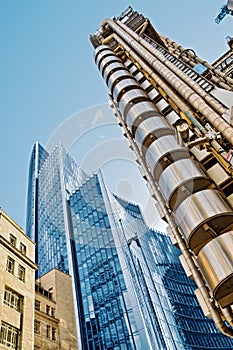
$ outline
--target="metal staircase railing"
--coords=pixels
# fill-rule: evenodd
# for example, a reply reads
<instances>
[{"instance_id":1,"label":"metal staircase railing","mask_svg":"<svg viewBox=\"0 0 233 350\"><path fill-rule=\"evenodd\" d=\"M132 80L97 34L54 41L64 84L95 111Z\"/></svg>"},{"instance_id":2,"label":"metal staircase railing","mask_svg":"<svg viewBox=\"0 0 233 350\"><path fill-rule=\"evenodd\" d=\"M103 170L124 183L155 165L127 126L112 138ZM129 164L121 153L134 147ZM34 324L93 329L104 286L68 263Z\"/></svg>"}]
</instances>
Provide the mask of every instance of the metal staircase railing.
<instances>
[{"instance_id":1,"label":"metal staircase railing","mask_svg":"<svg viewBox=\"0 0 233 350\"><path fill-rule=\"evenodd\" d=\"M193 80L203 89L207 92L209 92L213 90L214 89L214 85L212 84L206 79L201 75L184 63L179 59L175 57L171 54L163 47L157 43L152 39L145 34L142 35L142 36L144 40L145 40L149 43L157 50L167 59L172 63L184 73Z\"/></svg>"}]
</instances>

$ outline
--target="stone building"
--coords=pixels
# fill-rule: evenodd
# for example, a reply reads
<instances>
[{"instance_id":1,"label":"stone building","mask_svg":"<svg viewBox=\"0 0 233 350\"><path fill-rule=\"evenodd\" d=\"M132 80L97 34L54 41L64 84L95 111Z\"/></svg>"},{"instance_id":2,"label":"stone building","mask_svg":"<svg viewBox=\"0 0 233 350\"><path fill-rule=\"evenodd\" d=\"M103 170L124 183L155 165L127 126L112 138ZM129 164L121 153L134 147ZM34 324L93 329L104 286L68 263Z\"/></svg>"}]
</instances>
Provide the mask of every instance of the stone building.
<instances>
[{"instance_id":1,"label":"stone building","mask_svg":"<svg viewBox=\"0 0 233 350\"><path fill-rule=\"evenodd\" d=\"M33 350L33 344L34 294L35 272L37 267L34 261L35 245L25 234L22 228L18 225L0 208L0 297L3 302L0 302L0 349L14 349Z\"/></svg>"},{"instance_id":2,"label":"stone building","mask_svg":"<svg viewBox=\"0 0 233 350\"><path fill-rule=\"evenodd\" d=\"M71 277L68 275L56 269L53 269L38 279L37 280L35 286L35 309L34 332L35 339L34 340L34 350L77 350L77 341L73 298Z\"/></svg>"},{"instance_id":3,"label":"stone building","mask_svg":"<svg viewBox=\"0 0 233 350\"><path fill-rule=\"evenodd\" d=\"M54 269L50 271L35 282L35 270L37 270L37 266L34 262L35 256L35 244L25 234L22 228L16 223L0 208L0 296L2 301L0 304L0 350L8 349L27 350L77 350L77 341L71 278L70 276L58 270Z\"/></svg>"},{"instance_id":4,"label":"stone building","mask_svg":"<svg viewBox=\"0 0 233 350\"><path fill-rule=\"evenodd\" d=\"M40 284L36 283L35 286L35 307L34 330L34 350L47 349L51 350L55 350L59 349L59 339L58 328L59 320L55 317L56 303L53 298L52 293L42 287Z\"/></svg>"}]
</instances>

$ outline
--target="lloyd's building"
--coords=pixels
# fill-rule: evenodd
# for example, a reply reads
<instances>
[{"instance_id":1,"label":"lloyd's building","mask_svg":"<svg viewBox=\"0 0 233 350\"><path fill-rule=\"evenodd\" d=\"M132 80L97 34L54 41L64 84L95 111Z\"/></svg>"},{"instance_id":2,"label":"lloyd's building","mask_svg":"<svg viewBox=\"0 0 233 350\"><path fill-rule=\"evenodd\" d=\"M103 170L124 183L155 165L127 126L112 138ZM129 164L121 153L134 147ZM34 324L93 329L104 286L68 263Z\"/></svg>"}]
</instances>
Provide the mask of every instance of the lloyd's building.
<instances>
[{"instance_id":1,"label":"lloyd's building","mask_svg":"<svg viewBox=\"0 0 233 350\"><path fill-rule=\"evenodd\" d=\"M211 65L197 56L194 50L185 48L159 33L154 29L149 20L129 7L120 16L104 20L96 33L90 36L90 40L95 50L95 62L109 90L110 104L147 183L152 196L157 200L157 206L162 218L168 222L168 233L172 242L180 251L180 260L187 275L196 285L195 293L204 315L212 319L218 329L229 339L233 337L233 197L233 157L233 38L228 39L229 49Z\"/></svg>"}]
</instances>

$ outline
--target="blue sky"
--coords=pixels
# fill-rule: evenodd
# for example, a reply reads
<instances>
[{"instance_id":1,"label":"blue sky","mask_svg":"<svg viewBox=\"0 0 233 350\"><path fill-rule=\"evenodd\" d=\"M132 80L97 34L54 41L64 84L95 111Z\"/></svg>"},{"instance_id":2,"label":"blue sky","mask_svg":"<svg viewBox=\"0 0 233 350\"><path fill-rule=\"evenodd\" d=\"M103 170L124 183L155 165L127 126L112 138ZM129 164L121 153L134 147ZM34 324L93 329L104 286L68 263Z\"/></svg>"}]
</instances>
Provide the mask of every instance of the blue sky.
<instances>
[{"instance_id":1,"label":"blue sky","mask_svg":"<svg viewBox=\"0 0 233 350\"><path fill-rule=\"evenodd\" d=\"M101 113L102 107L95 107L107 103L108 99L107 90L93 61L93 49L88 39L89 35L94 33L104 19L119 14L129 5L149 18L157 31L169 37L187 48L193 48L199 56L211 62L227 50L225 37L233 34L233 17L228 16L218 25L213 22L224 0L198 0L190 2L186 0L148 1L108 1L46 0L35 1L27 0L0 0L0 43L1 47L0 66L0 97L1 134L0 141L1 152L0 191L0 206L17 222L24 228L29 156L34 142L38 140L44 145L56 135L58 130L62 130L61 140L72 134L72 123L70 129L62 128L72 115L86 114ZM136 201L142 201L142 207L147 205L144 192L144 183L138 185L137 171L126 150L112 155L113 161L106 155L105 159L99 161L100 165L107 161L104 169L106 180L111 189ZM99 144L110 141L111 147L121 134L117 126L108 121L106 125L89 131L75 141L70 152L81 164L88 153L94 152L89 159L96 158ZM121 173L118 169L126 169L126 173ZM115 161L119 157L119 163Z\"/></svg>"}]
</instances>

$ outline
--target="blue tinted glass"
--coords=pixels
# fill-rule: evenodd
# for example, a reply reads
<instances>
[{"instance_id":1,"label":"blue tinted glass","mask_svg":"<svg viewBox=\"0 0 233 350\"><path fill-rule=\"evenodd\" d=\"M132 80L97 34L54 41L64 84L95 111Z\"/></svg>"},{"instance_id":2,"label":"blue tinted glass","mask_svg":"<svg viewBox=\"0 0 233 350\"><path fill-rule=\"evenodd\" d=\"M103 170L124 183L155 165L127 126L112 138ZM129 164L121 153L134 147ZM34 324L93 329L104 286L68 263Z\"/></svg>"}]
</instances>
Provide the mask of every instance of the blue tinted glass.
<instances>
[{"instance_id":1,"label":"blue tinted glass","mask_svg":"<svg viewBox=\"0 0 233 350\"><path fill-rule=\"evenodd\" d=\"M179 260L180 251L172 245L169 237L165 234L148 228L145 224L139 207L110 193L106 188L101 172L87 177L60 145L49 154L38 144L33 148L29 172L27 218L27 233L36 243L36 261L38 265L38 277L56 267L66 273L71 274L75 292L75 301L78 312L79 335L84 349L133 349L137 350L162 349L222 349L229 350L233 348L233 340L224 336L218 332L212 321L204 317L194 294L196 286L185 274Z\"/></svg>"}]
</instances>

